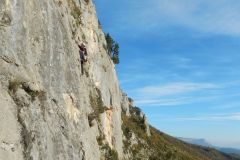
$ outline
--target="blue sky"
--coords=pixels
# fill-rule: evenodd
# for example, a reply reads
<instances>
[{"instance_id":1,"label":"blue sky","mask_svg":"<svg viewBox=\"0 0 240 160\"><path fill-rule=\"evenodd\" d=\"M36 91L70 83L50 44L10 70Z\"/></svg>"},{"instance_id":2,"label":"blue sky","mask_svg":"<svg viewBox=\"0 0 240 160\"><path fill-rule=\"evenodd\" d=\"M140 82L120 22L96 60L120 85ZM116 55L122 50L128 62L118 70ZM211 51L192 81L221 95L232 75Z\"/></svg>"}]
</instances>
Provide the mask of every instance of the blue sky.
<instances>
[{"instance_id":1,"label":"blue sky","mask_svg":"<svg viewBox=\"0 0 240 160\"><path fill-rule=\"evenodd\" d=\"M141 108L147 115L150 123L157 128L173 136L177 136L189 138L204 138L211 143L216 145L240 148L240 47L240 0L176 0L123 0L119 1L105 0L95 0L96 7L100 21L105 32L109 32L120 44L120 64L116 67L121 86L126 93L135 100L137 106Z\"/></svg>"}]
</instances>

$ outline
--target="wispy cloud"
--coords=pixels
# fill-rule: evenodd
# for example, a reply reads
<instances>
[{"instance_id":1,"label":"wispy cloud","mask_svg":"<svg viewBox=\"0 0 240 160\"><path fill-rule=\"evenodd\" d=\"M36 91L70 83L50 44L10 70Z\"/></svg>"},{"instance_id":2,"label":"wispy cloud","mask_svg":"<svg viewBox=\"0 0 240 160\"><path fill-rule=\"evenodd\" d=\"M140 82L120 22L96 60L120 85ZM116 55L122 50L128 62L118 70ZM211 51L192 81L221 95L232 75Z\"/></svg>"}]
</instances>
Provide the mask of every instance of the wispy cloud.
<instances>
[{"instance_id":1,"label":"wispy cloud","mask_svg":"<svg viewBox=\"0 0 240 160\"><path fill-rule=\"evenodd\" d=\"M219 114L205 115L195 116L187 117L183 117L171 118L173 121L173 119L179 121L240 121L240 111L239 113L235 113L223 114Z\"/></svg>"},{"instance_id":2,"label":"wispy cloud","mask_svg":"<svg viewBox=\"0 0 240 160\"><path fill-rule=\"evenodd\" d=\"M163 0L163 3L159 2L161 7L160 12L164 12L164 14L170 17L173 21L177 21L178 24L198 30L205 32L209 32L216 33L234 35L240 35L240 16L239 18L240 13L239 8L240 4L239 1L227 0L211 1L205 0L201 1L177 0L169 1Z\"/></svg>"},{"instance_id":3,"label":"wispy cloud","mask_svg":"<svg viewBox=\"0 0 240 160\"><path fill-rule=\"evenodd\" d=\"M189 103L189 99L191 98L188 97L183 97L183 98L167 99L150 99L136 100L136 103L141 106L175 106L184 104Z\"/></svg>"},{"instance_id":4,"label":"wispy cloud","mask_svg":"<svg viewBox=\"0 0 240 160\"><path fill-rule=\"evenodd\" d=\"M140 106L177 106L185 104L195 103L200 102L204 102L215 99L218 97L213 95L211 96L195 96L191 93L203 91L209 91L221 88L221 86L215 84L209 83L187 83L179 82L177 83L172 83L163 85L155 86L148 86L141 88L140 88L135 91L137 95L136 104Z\"/></svg>"},{"instance_id":5,"label":"wispy cloud","mask_svg":"<svg viewBox=\"0 0 240 160\"><path fill-rule=\"evenodd\" d=\"M136 104L140 106L150 106L154 107L169 106L177 106L181 105L194 103L205 102L213 100L219 97L215 96L207 96L197 97L189 96L189 97L171 98L158 98L146 99L136 100Z\"/></svg>"},{"instance_id":6,"label":"wispy cloud","mask_svg":"<svg viewBox=\"0 0 240 160\"><path fill-rule=\"evenodd\" d=\"M184 82L170 83L163 85L159 85L147 86L130 91L137 95L135 99L136 99L136 104L140 106L177 106L187 104L213 102L218 102L219 100L236 98L240 95L238 92L234 92L228 93L226 90L230 88L239 86L239 81L231 81L233 82L219 83L196 83L190 82L186 83ZM235 100L227 103L217 105L209 106L213 109L221 109L236 108L239 106L239 102Z\"/></svg>"},{"instance_id":7,"label":"wispy cloud","mask_svg":"<svg viewBox=\"0 0 240 160\"><path fill-rule=\"evenodd\" d=\"M240 3L238 0L221 0L215 1L203 0L199 1L191 0L150 0L144 0L140 2L136 0L132 0L131 4L124 6L124 11L119 11L118 15L117 13L118 18L116 18L114 23L118 28L126 29L126 26L134 28L136 30L145 30L149 31L153 30L155 31L160 28L169 27L169 25L175 26L177 25L208 33L213 33L230 35L239 36L240 34L240 9L239 11Z\"/></svg>"},{"instance_id":8,"label":"wispy cloud","mask_svg":"<svg viewBox=\"0 0 240 160\"><path fill-rule=\"evenodd\" d=\"M174 83L158 86L149 86L138 89L138 92L146 96L155 96L153 97L159 96L174 95L179 94L196 91L201 90L205 90L216 89L220 87L214 84L208 83L183 83L179 82L181 83Z\"/></svg>"},{"instance_id":9,"label":"wispy cloud","mask_svg":"<svg viewBox=\"0 0 240 160\"><path fill-rule=\"evenodd\" d=\"M212 108L218 109L222 109L222 110L240 108L240 102L238 101L234 101L232 102L224 103L220 105L214 107ZM240 97L240 94L236 94L231 96L234 97L235 96Z\"/></svg>"},{"instance_id":10,"label":"wispy cloud","mask_svg":"<svg viewBox=\"0 0 240 160\"><path fill-rule=\"evenodd\" d=\"M143 97L138 99L135 101L137 105L142 106L150 106L154 107L169 106L178 106L187 104L200 103L204 102L204 103L213 101L215 102L219 100L219 99L230 98L235 98L240 96L240 94L238 93L234 93L232 94L217 94L202 96L186 96L184 97L180 95L177 96L177 98L173 97L171 98L167 97L159 97L147 98ZM236 108L240 108L240 104L239 101L235 101L230 103L225 103L218 105L208 106L211 107L213 109L221 109L223 110Z\"/></svg>"}]
</instances>

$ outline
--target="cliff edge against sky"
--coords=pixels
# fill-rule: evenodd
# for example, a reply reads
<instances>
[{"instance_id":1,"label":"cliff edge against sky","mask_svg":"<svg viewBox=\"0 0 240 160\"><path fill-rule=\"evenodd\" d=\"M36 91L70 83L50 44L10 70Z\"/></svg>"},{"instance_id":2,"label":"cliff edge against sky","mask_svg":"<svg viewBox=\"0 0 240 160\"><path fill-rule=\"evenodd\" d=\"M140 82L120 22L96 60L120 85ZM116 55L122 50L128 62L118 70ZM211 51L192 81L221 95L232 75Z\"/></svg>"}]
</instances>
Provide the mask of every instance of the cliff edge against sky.
<instances>
[{"instance_id":1,"label":"cliff edge against sky","mask_svg":"<svg viewBox=\"0 0 240 160\"><path fill-rule=\"evenodd\" d=\"M215 151L200 149L196 147L171 138L149 126L145 116L120 89L113 62L107 53L105 37L98 20L93 2L89 0L42 0L30 1L0 0L0 118L0 160L10 159L15 160L29 159L34 160L42 159L49 160L78 160L119 159L195 159L210 159L215 155L221 159L233 158ZM88 62L81 66L78 47L79 43L85 43L88 51Z\"/></svg>"}]
</instances>

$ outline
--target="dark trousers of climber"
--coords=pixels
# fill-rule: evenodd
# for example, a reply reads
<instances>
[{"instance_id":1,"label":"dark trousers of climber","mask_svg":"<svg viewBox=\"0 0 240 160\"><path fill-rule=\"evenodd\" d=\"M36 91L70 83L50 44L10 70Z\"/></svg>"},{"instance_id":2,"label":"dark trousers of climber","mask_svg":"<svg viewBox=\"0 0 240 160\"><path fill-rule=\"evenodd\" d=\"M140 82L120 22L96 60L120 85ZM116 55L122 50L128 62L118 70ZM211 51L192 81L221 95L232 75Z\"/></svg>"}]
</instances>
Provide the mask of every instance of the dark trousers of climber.
<instances>
[{"instance_id":1,"label":"dark trousers of climber","mask_svg":"<svg viewBox=\"0 0 240 160\"><path fill-rule=\"evenodd\" d=\"M84 65L84 52L82 51L80 51L80 56L81 66L81 70L82 76L84 73L84 67L83 69Z\"/></svg>"},{"instance_id":2,"label":"dark trousers of climber","mask_svg":"<svg viewBox=\"0 0 240 160\"><path fill-rule=\"evenodd\" d=\"M81 68L82 75L85 74L86 74L87 78L88 76L88 70L87 72L88 68L88 63L86 62L88 62L87 58L88 60L87 56L86 51L81 51L80 49L80 54Z\"/></svg>"},{"instance_id":3,"label":"dark trousers of climber","mask_svg":"<svg viewBox=\"0 0 240 160\"><path fill-rule=\"evenodd\" d=\"M83 76L84 72L84 67L83 69L84 65L84 61L82 59L81 62L81 73Z\"/></svg>"},{"instance_id":4,"label":"dark trousers of climber","mask_svg":"<svg viewBox=\"0 0 240 160\"><path fill-rule=\"evenodd\" d=\"M89 71L88 73L89 68L89 64L88 61L82 61L81 59L81 69L82 75L86 75L86 77L89 77Z\"/></svg>"}]
</instances>

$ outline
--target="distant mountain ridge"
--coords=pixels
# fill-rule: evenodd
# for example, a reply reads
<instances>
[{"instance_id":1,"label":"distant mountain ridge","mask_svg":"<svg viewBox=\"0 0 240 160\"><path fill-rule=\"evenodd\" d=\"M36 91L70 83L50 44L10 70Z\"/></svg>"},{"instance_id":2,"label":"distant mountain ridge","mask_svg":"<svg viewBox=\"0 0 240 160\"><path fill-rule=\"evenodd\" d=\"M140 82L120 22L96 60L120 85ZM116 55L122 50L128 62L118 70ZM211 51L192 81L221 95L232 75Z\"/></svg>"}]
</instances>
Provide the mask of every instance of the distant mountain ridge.
<instances>
[{"instance_id":1,"label":"distant mountain ridge","mask_svg":"<svg viewBox=\"0 0 240 160\"><path fill-rule=\"evenodd\" d=\"M188 138L178 137L177 138L183 141L188 143L202 146L209 147L213 147L213 145L212 145L206 141L206 140L201 138L201 139Z\"/></svg>"},{"instance_id":2,"label":"distant mountain ridge","mask_svg":"<svg viewBox=\"0 0 240 160\"><path fill-rule=\"evenodd\" d=\"M222 152L230 154L236 154L240 155L240 149L232 148L225 148L217 147L215 148Z\"/></svg>"},{"instance_id":3,"label":"distant mountain ridge","mask_svg":"<svg viewBox=\"0 0 240 160\"><path fill-rule=\"evenodd\" d=\"M219 147L211 144L206 141L205 139L201 138L200 139L194 138L189 138L177 137L178 139L188 143L197 145L207 147L211 147L216 149L224 153L231 154L235 154L240 155L240 149L224 147Z\"/></svg>"}]
</instances>

